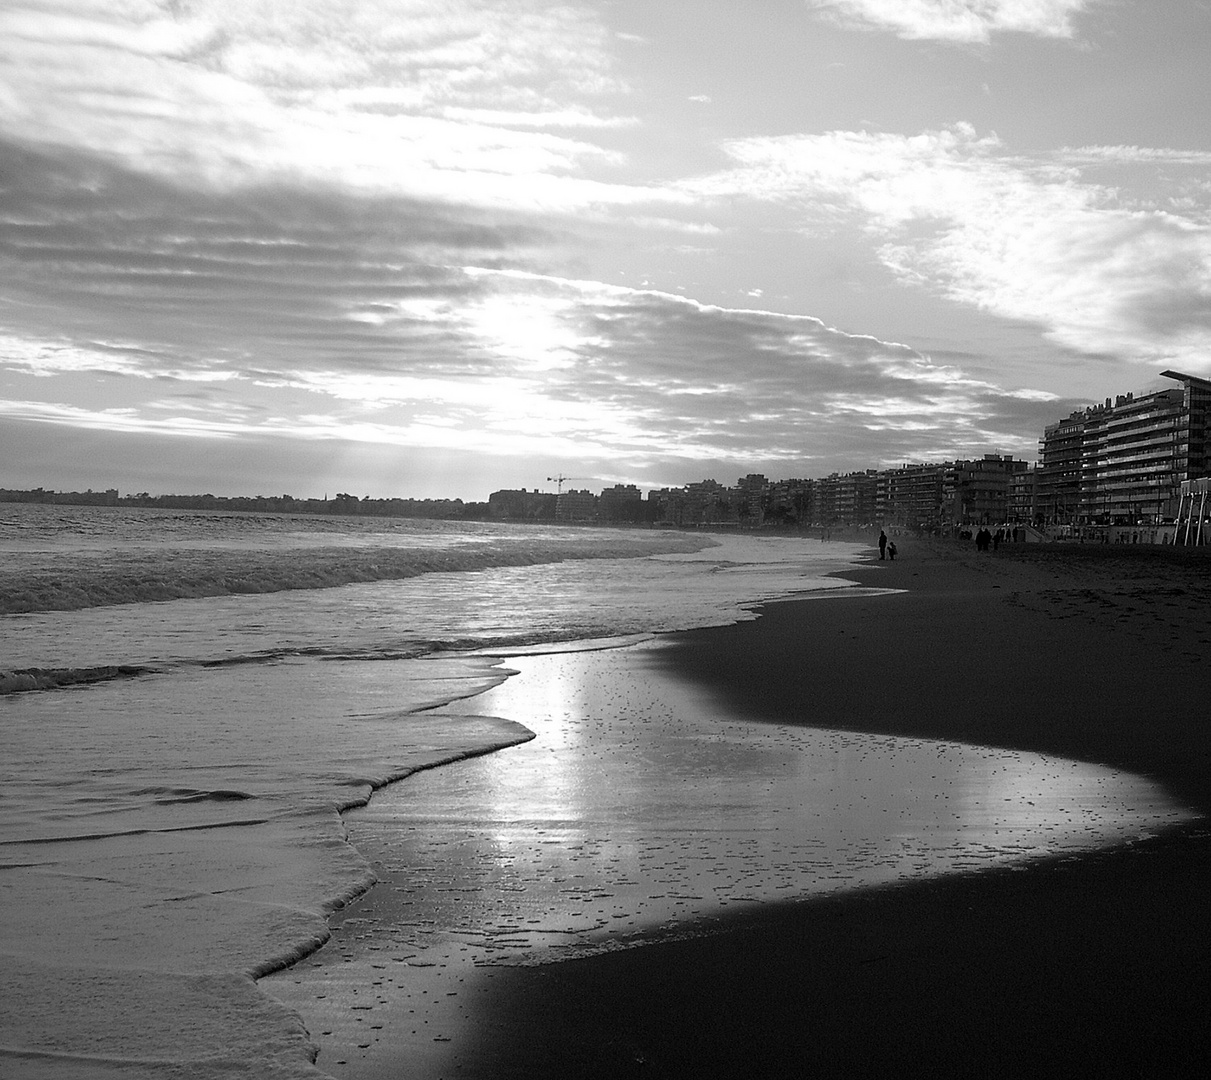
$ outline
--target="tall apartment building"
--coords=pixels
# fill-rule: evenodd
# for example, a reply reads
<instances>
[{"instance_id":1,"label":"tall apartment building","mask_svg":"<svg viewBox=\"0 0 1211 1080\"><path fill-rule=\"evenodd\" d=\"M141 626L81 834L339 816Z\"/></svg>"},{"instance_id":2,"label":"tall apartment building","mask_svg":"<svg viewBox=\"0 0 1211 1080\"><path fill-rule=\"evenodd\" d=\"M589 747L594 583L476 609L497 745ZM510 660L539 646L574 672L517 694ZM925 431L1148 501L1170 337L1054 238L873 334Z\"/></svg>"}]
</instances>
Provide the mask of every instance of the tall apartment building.
<instances>
[{"instance_id":1,"label":"tall apartment building","mask_svg":"<svg viewBox=\"0 0 1211 1080\"><path fill-rule=\"evenodd\" d=\"M1075 520L1080 511L1081 491L1082 449L1085 425L1093 410L1076 410L1065 419L1046 427L1039 445L1040 465L1036 495L1038 509L1047 521L1064 523Z\"/></svg>"},{"instance_id":2,"label":"tall apartment building","mask_svg":"<svg viewBox=\"0 0 1211 1080\"><path fill-rule=\"evenodd\" d=\"M937 464L913 464L879 472L876 477L876 493L875 516L880 522L914 528L932 529L940 523L943 487L946 466Z\"/></svg>"},{"instance_id":3,"label":"tall apartment building","mask_svg":"<svg viewBox=\"0 0 1211 1080\"><path fill-rule=\"evenodd\" d=\"M749 474L738 480L734 490L737 514L740 520L759 524L764 517L766 499L770 486L764 474Z\"/></svg>"},{"instance_id":4,"label":"tall apartment building","mask_svg":"<svg viewBox=\"0 0 1211 1080\"><path fill-rule=\"evenodd\" d=\"M1009 511L1009 491L1011 477L1028 469L1027 462L1013 459L1011 455L1001 455L993 453L978 459L956 461L949 466L943 481L943 511L948 522L955 525L994 525L1007 520Z\"/></svg>"},{"instance_id":5,"label":"tall apartment building","mask_svg":"<svg viewBox=\"0 0 1211 1080\"><path fill-rule=\"evenodd\" d=\"M835 496L836 518L841 521L858 524L865 524L873 522L875 513L878 474L875 469L841 475L838 479Z\"/></svg>"},{"instance_id":6,"label":"tall apartment building","mask_svg":"<svg viewBox=\"0 0 1211 1080\"><path fill-rule=\"evenodd\" d=\"M557 521L568 522L584 522L596 520L598 497L588 490L567 490L557 496L555 508L555 517Z\"/></svg>"},{"instance_id":7,"label":"tall apartment building","mask_svg":"<svg viewBox=\"0 0 1211 1080\"><path fill-rule=\"evenodd\" d=\"M1167 369L1161 375L1182 382L1184 417L1178 440L1177 467L1186 473L1185 479L1196 479L1211 476L1211 380L1187 375Z\"/></svg>"},{"instance_id":8,"label":"tall apartment building","mask_svg":"<svg viewBox=\"0 0 1211 1080\"><path fill-rule=\"evenodd\" d=\"M1208 428L1211 415L1211 381L1169 370L1161 373L1183 385L1139 396L1129 393L1070 415L1066 420L1048 426L1040 443L1041 462L1038 481L1038 505L1047 522L1103 525L1154 522L1174 515L1181 482L1208 474Z\"/></svg>"},{"instance_id":9,"label":"tall apartment building","mask_svg":"<svg viewBox=\"0 0 1211 1080\"><path fill-rule=\"evenodd\" d=\"M769 489L766 506L766 514L769 519L782 522L789 521L796 522L802 525L808 525L816 520L815 481L810 479L791 478L773 482Z\"/></svg>"},{"instance_id":10,"label":"tall apartment building","mask_svg":"<svg viewBox=\"0 0 1211 1080\"><path fill-rule=\"evenodd\" d=\"M682 488L653 490L649 495L649 500L657 503L656 520L681 526L719 524L734 524L739 521L738 512L739 499L734 489L730 489L713 480L709 479L689 484Z\"/></svg>"},{"instance_id":11,"label":"tall apartment building","mask_svg":"<svg viewBox=\"0 0 1211 1080\"><path fill-rule=\"evenodd\" d=\"M619 484L603 490L599 496L598 509L600 519L605 522L637 522L644 517L644 504L641 490L634 484L623 485Z\"/></svg>"},{"instance_id":12,"label":"tall apartment building","mask_svg":"<svg viewBox=\"0 0 1211 1080\"><path fill-rule=\"evenodd\" d=\"M1183 416L1182 391L1172 389L1136 397L1132 393L1117 397L1114 404L1095 411L1085 424L1082 441L1080 514L1083 521L1104 524L1161 519L1180 484L1178 457Z\"/></svg>"},{"instance_id":13,"label":"tall apartment building","mask_svg":"<svg viewBox=\"0 0 1211 1080\"><path fill-rule=\"evenodd\" d=\"M531 492L523 488L519 490L502 490L490 493L488 500L489 517L519 520L533 520L550 519L556 515L556 495L535 490Z\"/></svg>"},{"instance_id":14,"label":"tall apartment building","mask_svg":"<svg viewBox=\"0 0 1211 1080\"><path fill-rule=\"evenodd\" d=\"M1037 466L1010 474L1007 507L1007 520L1014 523L1035 525L1039 520L1038 497L1038 484L1039 470Z\"/></svg>"},{"instance_id":15,"label":"tall apartment building","mask_svg":"<svg viewBox=\"0 0 1211 1080\"><path fill-rule=\"evenodd\" d=\"M817 479L815 483L815 520L822 524L828 525L836 523L841 520L838 508L838 492L841 477L838 473L832 473L825 477Z\"/></svg>"}]
</instances>

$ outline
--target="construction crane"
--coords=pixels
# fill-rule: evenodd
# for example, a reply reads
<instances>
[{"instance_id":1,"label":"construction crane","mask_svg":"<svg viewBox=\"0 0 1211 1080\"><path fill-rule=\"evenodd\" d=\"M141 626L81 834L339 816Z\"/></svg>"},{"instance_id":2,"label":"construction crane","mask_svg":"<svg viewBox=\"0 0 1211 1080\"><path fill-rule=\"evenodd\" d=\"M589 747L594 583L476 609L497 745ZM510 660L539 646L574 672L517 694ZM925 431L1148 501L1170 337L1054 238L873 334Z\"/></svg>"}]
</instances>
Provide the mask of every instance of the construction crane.
<instances>
[{"instance_id":1,"label":"construction crane","mask_svg":"<svg viewBox=\"0 0 1211 1080\"><path fill-rule=\"evenodd\" d=\"M582 477L567 476L563 474L557 474L559 475L546 477L548 482L555 482L557 485L557 495L561 495L563 483L573 480L587 480L592 478Z\"/></svg>"}]
</instances>

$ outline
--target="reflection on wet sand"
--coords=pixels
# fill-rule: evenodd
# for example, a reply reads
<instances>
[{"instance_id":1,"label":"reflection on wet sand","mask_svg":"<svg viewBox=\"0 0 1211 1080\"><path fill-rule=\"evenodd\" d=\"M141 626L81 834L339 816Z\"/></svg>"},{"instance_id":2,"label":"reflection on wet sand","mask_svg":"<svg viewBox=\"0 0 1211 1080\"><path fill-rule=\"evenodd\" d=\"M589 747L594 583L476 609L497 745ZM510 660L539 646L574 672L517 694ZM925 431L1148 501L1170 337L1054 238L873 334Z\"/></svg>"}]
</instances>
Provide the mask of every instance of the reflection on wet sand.
<instances>
[{"instance_id":1,"label":"reflection on wet sand","mask_svg":"<svg viewBox=\"0 0 1211 1080\"><path fill-rule=\"evenodd\" d=\"M714 920L748 906L931 874L959 872L1134 839L1189 817L1154 785L1140 778L1062 759L962 745L733 721L696 688L662 673L650 659L660 640L623 649L514 657L505 662L520 674L457 709L517 719L538 734L531 743L421 774L379 793L347 818L351 840L373 863L383 881L348 912L331 945L300 967L267 980L265 988L299 1010L322 1049L319 1066L338 1076L370 1076L387 1061L408 1060L418 1078L456 1067L477 984L497 965L539 963L637 943L654 935L710 933ZM827 724L805 701L802 720Z\"/></svg>"}]
</instances>

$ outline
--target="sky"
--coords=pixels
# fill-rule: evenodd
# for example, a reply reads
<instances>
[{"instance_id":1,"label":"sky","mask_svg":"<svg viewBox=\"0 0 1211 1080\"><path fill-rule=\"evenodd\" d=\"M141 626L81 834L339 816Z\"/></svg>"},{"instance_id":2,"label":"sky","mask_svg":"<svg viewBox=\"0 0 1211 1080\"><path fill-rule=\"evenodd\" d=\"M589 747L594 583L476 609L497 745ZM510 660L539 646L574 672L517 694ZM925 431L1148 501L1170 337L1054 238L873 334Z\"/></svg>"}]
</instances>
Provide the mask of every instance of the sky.
<instances>
[{"instance_id":1,"label":"sky","mask_svg":"<svg viewBox=\"0 0 1211 1080\"><path fill-rule=\"evenodd\" d=\"M1211 377L1211 3L1197 0L5 0L0 7L0 487L111 488L128 492L485 498L499 488L657 487L761 473L775 480L1001 453L1033 461L1043 426L1104 397L1171 386L1164 369Z\"/></svg>"}]
</instances>

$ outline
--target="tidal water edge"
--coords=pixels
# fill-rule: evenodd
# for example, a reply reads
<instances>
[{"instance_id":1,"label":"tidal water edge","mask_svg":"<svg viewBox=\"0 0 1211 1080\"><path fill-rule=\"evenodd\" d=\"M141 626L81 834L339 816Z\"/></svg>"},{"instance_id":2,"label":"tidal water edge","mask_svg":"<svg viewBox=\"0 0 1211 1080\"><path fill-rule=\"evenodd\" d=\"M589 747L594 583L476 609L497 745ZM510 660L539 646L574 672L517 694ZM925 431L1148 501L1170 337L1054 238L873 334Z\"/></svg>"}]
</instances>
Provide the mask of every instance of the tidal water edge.
<instances>
[{"instance_id":1,"label":"tidal water edge","mask_svg":"<svg viewBox=\"0 0 1211 1080\"><path fill-rule=\"evenodd\" d=\"M1020 754L737 723L645 661L661 632L746 619L761 600L848 586L830 577L862 553L856 546L789 539L307 518L1 506L0 678L19 691L0 697L3 782L0 792L0 894L3 898L0 1055L32 1077L194 1075L311 1075L346 1070L402 1048L428 1060L458 1038L458 981L489 963L541 961L574 950L612 948L740 905L1133 838L1181 816L1156 789L1118 773ZM378 878L371 896L400 900L357 959L322 950L293 972L255 979L311 953L328 937L327 914ZM400 989L374 1021L353 995L384 983L387 962ZM412 1043L406 994L442 1002ZM81 686L60 674L108 668L124 676ZM21 691L30 672L55 689ZM576 652L599 638L628 647Z\"/></svg>"}]
</instances>

